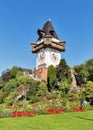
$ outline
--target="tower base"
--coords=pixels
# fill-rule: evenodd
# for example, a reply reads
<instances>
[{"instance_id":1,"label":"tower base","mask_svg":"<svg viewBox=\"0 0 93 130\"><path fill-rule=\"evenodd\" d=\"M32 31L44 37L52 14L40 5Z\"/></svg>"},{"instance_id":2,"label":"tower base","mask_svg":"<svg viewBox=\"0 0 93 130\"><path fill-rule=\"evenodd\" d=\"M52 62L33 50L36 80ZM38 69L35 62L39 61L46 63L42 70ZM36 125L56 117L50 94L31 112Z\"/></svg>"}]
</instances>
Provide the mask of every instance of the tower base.
<instances>
[{"instance_id":1,"label":"tower base","mask_svg":"<svg viewBox=\"0 0 93 130\"><path fill-rule=\"evenodd\" d=\"M43 81L47 82L47 76L48 68L41 68L33 71L34 75L34 77L35 77L39 78L42 82Z\"/></svg>"}]
</instances>

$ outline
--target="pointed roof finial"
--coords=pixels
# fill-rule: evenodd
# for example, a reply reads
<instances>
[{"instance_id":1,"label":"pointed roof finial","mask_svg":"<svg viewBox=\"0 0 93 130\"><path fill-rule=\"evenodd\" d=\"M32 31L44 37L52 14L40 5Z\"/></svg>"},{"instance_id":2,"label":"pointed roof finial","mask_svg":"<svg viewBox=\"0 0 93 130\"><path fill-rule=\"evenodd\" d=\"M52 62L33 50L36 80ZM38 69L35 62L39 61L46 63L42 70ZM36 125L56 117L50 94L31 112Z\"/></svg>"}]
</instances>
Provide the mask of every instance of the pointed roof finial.
<instances>
[{"instance_id":1,"label":"pointed roof finial","mask_svg":"<svg viewBox=\"0 0 93 130\"><path fill-rule=\"evenodd\" d=\"M49 21L51 21L50 17L48 20Z\"/></svg>"}]
</instances>

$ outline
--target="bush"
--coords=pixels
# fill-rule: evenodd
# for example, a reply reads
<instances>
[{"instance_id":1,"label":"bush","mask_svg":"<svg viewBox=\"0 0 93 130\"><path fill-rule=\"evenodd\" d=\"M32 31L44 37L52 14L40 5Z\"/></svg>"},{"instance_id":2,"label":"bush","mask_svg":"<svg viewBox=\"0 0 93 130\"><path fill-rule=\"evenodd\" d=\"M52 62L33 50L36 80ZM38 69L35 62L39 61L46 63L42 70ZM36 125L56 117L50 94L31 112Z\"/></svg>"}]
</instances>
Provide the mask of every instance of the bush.
<instances>
[{"instance_id":1,"label":"bush","mask_svg":"<svg viewBox=\"0 0 93 130\"><path fill-rule=\"evenodd\" d=\"M12 116L11 115L12 110L7 109L7 107L3 104L1 104L0 107L0 118L8 117Z\"/></svg>"}]
</instances>

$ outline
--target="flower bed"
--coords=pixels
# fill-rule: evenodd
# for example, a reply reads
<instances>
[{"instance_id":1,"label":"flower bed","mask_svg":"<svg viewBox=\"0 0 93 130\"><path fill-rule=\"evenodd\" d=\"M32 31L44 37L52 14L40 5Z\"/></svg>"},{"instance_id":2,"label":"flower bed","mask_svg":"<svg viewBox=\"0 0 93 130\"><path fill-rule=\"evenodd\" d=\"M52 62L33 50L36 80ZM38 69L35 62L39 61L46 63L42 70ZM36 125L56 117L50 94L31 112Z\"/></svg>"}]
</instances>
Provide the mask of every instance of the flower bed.
<instances>
[{"instance_id":1,"label":"flower bed","mask_svg":"<svg viewBox=\"0 0 93 130\"><path fill-rule=\"evenodd\" d=\"M46 112L48 114L61 114L63 111L61 107L56 110L52 109L47 109Z\"/></svg>"},{"instance_id":2,"label":"flower bed","mask_svg":"<svg viewBox=\"0 0 93 130\"><path fill-rule=\"evenodd\" d=\"M79 108L71 108L71 111L74 112L82 112L86 110L82 107L77 107Z\"/></svg>"},{"instance_id":3,"label":"flower bed","mask_svg":"<svg viewBox=\"0 0 93 130\"><path fill-rule=\"evenodd\" d=\"M37 106L33 107L33 110L29 112L27 111L27 112L23 112L23 111L15 111L11 113L11 117L23 117L23 116L33 116L37 114L42 114L43 112L44 114L60 114L64 112L63 107L58 107L57 109L49 108L44 110L44 112L41 111L42 109L38 109L38 107ZM82 112L86 110L82 107L75 108L75 107L74 108L71 108L71 110L72 112ZM14 109L12 107L9 107L10 109ZM35 110L34 110L35 109Z\"/></svg>"},{"instance_id":4,"label":"flower bed","mask_svg":"<svg viewBox=\"0 0 93 130\"><path fill-rule=\"evenodd\" d=\"M13 117L17 117L28 116L34 116L36 114L32 112L15 112L17 111L11 113L12 118Z\"/></svg>"}]
</instances>

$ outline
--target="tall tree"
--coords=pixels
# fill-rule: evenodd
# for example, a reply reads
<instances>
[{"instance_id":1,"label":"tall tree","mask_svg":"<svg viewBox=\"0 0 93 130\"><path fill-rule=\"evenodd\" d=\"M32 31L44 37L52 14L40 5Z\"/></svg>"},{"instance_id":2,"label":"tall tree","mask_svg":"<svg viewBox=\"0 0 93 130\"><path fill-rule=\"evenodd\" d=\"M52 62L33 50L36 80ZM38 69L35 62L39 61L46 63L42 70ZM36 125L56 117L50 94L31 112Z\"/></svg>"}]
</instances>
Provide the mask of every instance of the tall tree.
<instances>
[{"instance_id":1,"label":"tall tree","mask_svg":"<svg viewBox=\"0 0 93 130\"><path fill-rule=\"evenodd\" d=\"M88 72L86 68L85 64L82 64L74 66L74 71L75 69L76 75L75 76L77 81L77 85L81 86L81 85L86 83L88 76L89 73Z\"/></svg>"},{"instance_id":2,"label":"tall tree","mask_svg":"<svg viewBox=\"0 0 93 130\"><path fill-rule=\"evenodd\" d=\"M71 79L70 68L67 64L65 60L66 59L61 59L60 63L57 67L57 78L59 82L64 81L68 79L69 82L71 82Z\"/></svg>"},{"instance_id":3,"label":"tall tree","mask_svg":"<svg viewBox=\"0 0 93 130\"><path fill-rule=\"evenodd\" d=\"M47 79L48 77L47 81L48 79L48 90L50 91L55 89L56 81L56 71L54 66L52 65L50 65L48 69L48 74Z\"/></svg>"}]
</instances>

